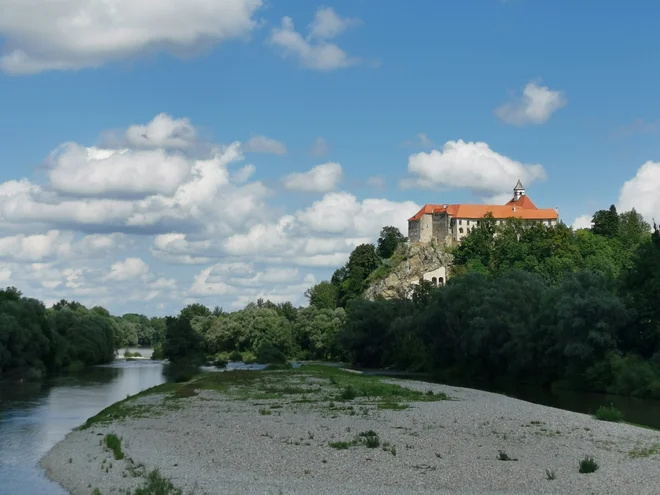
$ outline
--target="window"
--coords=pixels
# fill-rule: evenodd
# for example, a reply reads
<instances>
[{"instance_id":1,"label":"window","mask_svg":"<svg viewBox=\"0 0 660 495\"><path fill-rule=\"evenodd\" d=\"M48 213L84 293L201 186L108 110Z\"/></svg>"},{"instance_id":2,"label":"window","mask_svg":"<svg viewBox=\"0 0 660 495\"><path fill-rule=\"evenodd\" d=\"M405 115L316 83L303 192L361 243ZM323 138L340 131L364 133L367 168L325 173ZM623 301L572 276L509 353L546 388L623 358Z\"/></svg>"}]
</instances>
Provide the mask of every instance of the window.
<instances>
[{"instance_id":1,"label":"window","mask_svg":"<svg viewBox=\"0 0 660 495\"><path fill-rule=\"evenodd\" d=\"M459 220L459 225L462 225L462 220Z\"/></svg>"},{"instance_id":2,"label":"window","mask_svg":"<svg viewBox=\"0 0 660 495\"><path fill-rule=\"evenodd\" d=\"M467 224L469 227L470 223L470 220L467 220Z\"/></svg>"},{"instance_id":3,"label":"window","mask_svg":"<svg viewBox=\"0 0 660 495\"><path fill-rule=\"evenodd\" d=\"M444 284L444 279L443 277L439 277L438 282L439 286L443 286Z\"/></svg>"},{"instance_id":4,"label":"window","mask_svg":"<svg viewBox=\"0 0 660 495\"><path fill-rule=\"evenodd\" d=\"M459 228L459 233L462 234L464 233L464 229L462 228L463 227Z\"/></svg>"}]
</instances>

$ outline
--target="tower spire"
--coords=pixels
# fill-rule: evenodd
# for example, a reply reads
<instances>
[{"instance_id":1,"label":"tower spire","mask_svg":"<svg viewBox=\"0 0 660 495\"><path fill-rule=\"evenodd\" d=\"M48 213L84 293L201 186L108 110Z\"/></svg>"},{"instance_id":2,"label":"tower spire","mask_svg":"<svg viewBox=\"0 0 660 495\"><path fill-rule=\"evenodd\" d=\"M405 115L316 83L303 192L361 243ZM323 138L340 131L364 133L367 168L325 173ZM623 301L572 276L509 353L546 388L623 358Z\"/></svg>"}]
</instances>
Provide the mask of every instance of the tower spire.
<instances>
[{"instance_id":1,"label":"tower spire","mask_svg":"<svg viewBox=\"0 0 660 495\"><path fill-rule=\"evenodd\" d=\"M519 178L513 190L514 196L514 201L519 201L520 197L525 195L525 189L520 180Z\"/></svg>"}]
</instances>

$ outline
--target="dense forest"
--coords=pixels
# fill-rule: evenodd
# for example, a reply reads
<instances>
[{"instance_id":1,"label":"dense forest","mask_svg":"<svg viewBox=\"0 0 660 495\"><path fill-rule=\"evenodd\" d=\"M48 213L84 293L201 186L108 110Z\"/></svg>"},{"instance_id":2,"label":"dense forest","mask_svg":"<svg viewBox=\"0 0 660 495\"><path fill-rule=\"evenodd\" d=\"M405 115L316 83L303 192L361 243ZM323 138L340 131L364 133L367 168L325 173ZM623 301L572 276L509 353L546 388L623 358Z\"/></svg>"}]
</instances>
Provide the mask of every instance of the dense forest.
<instances>
[{"instance_id":1,"label":"dense forest","mask_svg":"<svg viewBox=\"0 0 660 495\"><path fill-rule=\"evenodd\" d=\"M321 282L305 292L310 305L302 308L260 300L232 313L192 303L174 317L151 318L133 313L116 318L100 307L88 309L75 302L62 301L47 310L39 301L23 297L13 287L0 292L0 376L32 374L38 376L65 368L107 362L113 358L115 350L135 344L155 346L154 357L195 364L212 363L222 367L228 360L283 362L288 358L310 360L345 360L364 367L387 367L433 373L442 378L474 383L496 381L567 387L660 399L660 233L633 210L619 214L614 206L594 213L592 228L575 231L562 223L553 228L512 219L500 223L487 216L459 246L451 248L454 261L448 283L440 288L425 282L416 286L409 299L368 301L362 297L372 280L385 277L396 263L403 261L404 236L394 227L384 227L376 244L363 244L354 249L345 265L336 270L330 280Z\"/></svg>"}]
</instances>

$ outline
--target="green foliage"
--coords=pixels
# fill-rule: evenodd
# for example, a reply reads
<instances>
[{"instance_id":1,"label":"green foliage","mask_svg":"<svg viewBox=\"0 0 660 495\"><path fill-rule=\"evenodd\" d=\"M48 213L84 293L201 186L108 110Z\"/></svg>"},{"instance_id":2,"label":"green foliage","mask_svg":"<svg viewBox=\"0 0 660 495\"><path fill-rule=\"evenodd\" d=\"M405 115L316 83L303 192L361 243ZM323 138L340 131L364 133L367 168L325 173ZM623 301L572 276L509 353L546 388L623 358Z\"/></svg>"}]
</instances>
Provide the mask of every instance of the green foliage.
<instances>
[{"instance_id":1,"label":"green foliage","mask_svg":"<svg viewBox=\"0 0 660 495\"><path fill-rule=\"evenodd\" d=\"M147 479L142 487L137 488L131 495L184 495L181 489L175 487L171 481L161 475L158 469L155 469L148 474Z\"/></svg>"},{"instance_id":2,"label":"green foliage","mask_svg":"<svg viewBox=\"0 0 660 495\"><path fill-rule=\"evenodd\" d=\"M598 463L591 457L587 456L579 462L578 469L579 473L585 474L594 473L599 467Z\"/></svg>"},{"instance_id":3,"label":"green foliage","mask_svg":"<svg viewBox=\"0 0 660 495\"><path fill-rule=\"evenodd\" d=\"M327 281L324 281L308 289L305 293L305 297L307 297L311 306L313 306L319 309L327 309L332 310L336 308L337 306L339 290L337 286Z\"/></svg>"},{"instance_id":4,"label":"green foliage","mask_svg":"<svg viewBox=\"0 0 660 495\"><path fill-rule=\"evenodd\" d=\"M376 252L379 257L389 259L395 252L400 243L405 242L405 238L401 233L398 228L391 226L386 226L381 230L379 240L378 238Z\"/></svg>"},{"instance_id":5,"label":"green foliage","mask_svg":"<svg viewBox=\"0 0 660 495\"><path fill-rule=\"evenodd\" d=\"M106 445L113 453L115 459L120 460L124 458L124 454L121 447L121 440L115 433L110 433L105 436L104 440Z\"/></svg>"},{"instance_id":6,"label":"green foliage","mask_svg":"<svg viewBox=\"0 0 660 495\"><path fill-rule=\"evenodd\" d=\"M619 231L619 217L615 206L612 204L608 210L599 210L593 215L592 222L592 233L608 238L613 238L617 236Z\"/></svg>"},{"instance_id":7,"label":"green foliage","mask_svg":"<svg viewBox=\"0 0 660 495\"><path fill-rule=\"evenodd\" d=\"M598 408L595 414L596 419L603 421L615 422L619 422L623 420L623 413L612 405L610 406L602 406Z\"/></svg>"},{"instance_id":8,"label":"green foliage","mask_svg":"<svg viewBox=\"0 0 660 495\"><path fill-rule=\"evenodd\" d=\"M163 347L164 357L173 363L199 363L203 361L203 355L204 345L202 336L193 330L189 319L180 315L179 317L168 317L166 320L166 338Z\"/></svg>"},{"instance_id":9,"label":"green foliage","mask_svg":"<svg viewBox=\"0 0 660 495\"><path fill-rule=\"evenodd\" d=\"M264 364L283 364L287 362L286 355L282 351L272 344L268 342L266 342L261 345L257 351L257 363Z\"/></svg>"}]
</instances>

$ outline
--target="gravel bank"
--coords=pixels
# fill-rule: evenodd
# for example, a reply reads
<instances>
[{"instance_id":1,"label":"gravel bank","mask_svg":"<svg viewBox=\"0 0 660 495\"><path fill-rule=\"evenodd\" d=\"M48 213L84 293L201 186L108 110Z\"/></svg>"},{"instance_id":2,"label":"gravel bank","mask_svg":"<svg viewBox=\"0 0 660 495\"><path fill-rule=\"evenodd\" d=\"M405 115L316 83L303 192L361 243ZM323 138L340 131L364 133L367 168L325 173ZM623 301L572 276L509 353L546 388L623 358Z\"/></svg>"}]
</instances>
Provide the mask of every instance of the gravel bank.
<instances>
[{"instance_id":1,"label":"gravel bank","mask_svg":"<svg viewBox=\"0 0 660 495\"><path fill-rule=\"evenodd\" d=\"M140 474L156 468L187 494L276 494L363 495L468 493L473 494L660 494L660 455L648 455L653 451L660 452L660 432L627 425L601 422L582 414L541 406L491 393L412 381L386 380L414 389L448 393L452 400L412 403L406 410L385 410L353 400L354 411L332 409L327 402L296 402L295 396L264 400L231 398L220 392L201 390L197 396L173 400L161 394L136 398L130 402L148 412L148 417L136 417L72 432L40 461L50 477L74 495L89 495L95 487L106 495L134 489L145 480ZM352 441L360 431L377 431L381 444L377 449L359 445L342 450L331 447L329 442ZM106 433L114 433L121 437L126 459L118 461L100 443ZM578 462L589 454L601 467L593 474L578 474ZM500 449L516 460L502 461L497 459ZM651 449L642 457L630 456L630 452ZM548 481L545 470L553 470L557 478ZM272 375L279 385L289 378Z\"/></svg>"}]
</instances>

